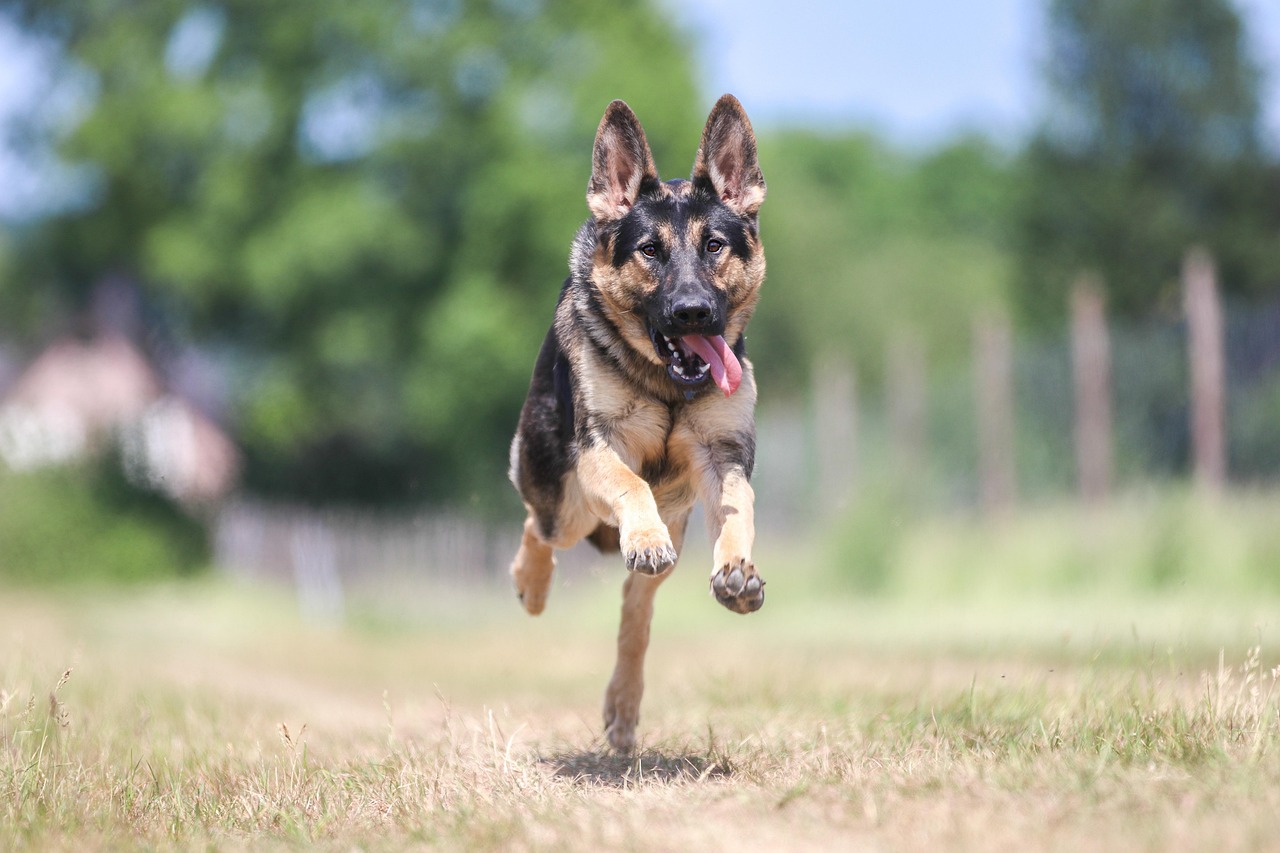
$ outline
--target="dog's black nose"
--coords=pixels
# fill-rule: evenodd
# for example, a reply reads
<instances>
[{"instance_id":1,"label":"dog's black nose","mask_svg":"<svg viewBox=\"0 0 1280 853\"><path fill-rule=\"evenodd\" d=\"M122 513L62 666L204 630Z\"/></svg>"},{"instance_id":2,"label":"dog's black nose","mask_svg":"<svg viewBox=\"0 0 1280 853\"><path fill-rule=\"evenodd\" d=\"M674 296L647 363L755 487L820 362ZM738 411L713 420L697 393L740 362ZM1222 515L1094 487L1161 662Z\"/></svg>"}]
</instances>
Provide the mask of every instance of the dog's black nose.
<instances>
[{"instance_id":1,"label":"dog's black nose","mask_svg":"<svg viewBox=\"0 0 1280 853\"><path fill-rule=\"evenodd\" d=\"M707 297L700 295L688 295L676 299L671 305L671 316L675 324L687 330L695 330L709 327L714 323L715 315L715 306Z\"/></svg>"}]
</instances>

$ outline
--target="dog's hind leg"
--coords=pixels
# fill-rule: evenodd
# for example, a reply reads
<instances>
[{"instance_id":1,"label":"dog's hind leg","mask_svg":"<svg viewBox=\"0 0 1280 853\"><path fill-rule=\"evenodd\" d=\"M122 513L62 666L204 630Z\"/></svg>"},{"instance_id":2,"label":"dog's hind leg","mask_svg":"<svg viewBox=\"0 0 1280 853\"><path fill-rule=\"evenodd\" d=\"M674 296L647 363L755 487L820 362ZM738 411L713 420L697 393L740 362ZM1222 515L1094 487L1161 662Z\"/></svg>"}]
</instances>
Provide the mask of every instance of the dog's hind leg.
<instances>
[{"instance_id":1,"label":"dog's hind leg","mask_svg":"<svg viewBox=\"0 0 1280 853\"><path fill-rule=\"evenodd\" d=\"M539 536L534 515L530 513L524 524L522 540L510 570L517 594L526 610L532 615L539 615L544 609L555 563L553 548Z\"/></svg>"},{"instance_id":2,"label":"dog's hind leg","mask_svg":"<svg viewBox=\"0 0 1280 853\"><path fill-rule=\"evenodd\" d=\"M624 582L622 612L617 643L617 659L614 671L606 692L603 713L606 736L612 748L621 753L631 753L635 744L635 733L644 686L643 679L644 658L649 641L654 596L658 587L670 574L670 569L656 576L631 571ZM677 556L682 545L688 514L667 523Z\"/></svg>"}]
</instances>

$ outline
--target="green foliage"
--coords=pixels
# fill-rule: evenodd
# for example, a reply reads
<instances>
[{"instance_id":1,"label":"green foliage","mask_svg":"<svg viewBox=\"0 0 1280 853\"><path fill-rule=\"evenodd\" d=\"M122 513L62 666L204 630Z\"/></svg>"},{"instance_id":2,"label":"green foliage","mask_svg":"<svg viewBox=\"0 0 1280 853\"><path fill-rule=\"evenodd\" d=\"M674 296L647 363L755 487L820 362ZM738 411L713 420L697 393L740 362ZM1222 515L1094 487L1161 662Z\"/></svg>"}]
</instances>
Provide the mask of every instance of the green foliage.
<instances>
[{"instance_id":1,"label":"green foliage","mask_svg":"<svg viewBox=\"0 0 1280 853\"><path fill-rule=\"evenodd\" d=\"M1017 294L1024 314L1033 321L1056 322L1065 312L1067 287L1083 270L1102 274L1115 310L1132 315L1179 306L1178 269L1189 246L1205 245L1218 257L1226 290L1253 298L1280 288L1280 254L1273 237L1280 224L1280 168L1261 143L1258 70L1248 54L1240 15L1227 0L1054 0L1049 7L1048 81L1052 98L1047 121L1028 147Z\"/></svg>"},{"instance_id":2,"label":"green foliage","mask_svg":"<svg viewBox=\"0 0 1280 853\"><path fill-rule=\"evenodd\" d=\"M761 227L770 269L760 310L751 328L750 350L765 387L781 388L803 376L815 358L853 359L873 383L881 374L886 347L897 335L910 334L930 341L930 356L941 361L967 355L974 311L1001 309L1006 304L1010 265L1007 242L1017 175L1006 157L982 139L962 139L921 157L907 156L864 134L828 136L790 130L761 138L761 160L769 186L769 197L761 212Z\"/></svg>"},{"instance_id":3,"label":"green foliage","mask_svg":"<svg viewBox=\"0 0 1280 853\"><path fill-rule=\"evenodd\" d=\"M1101 511L1076 506L1054 505L1025 510L996 524L955 518L903 516L885 512L870 496L851 509L845 523L834 527L829 539L832 571L858 588L928 600L1004 602L1017 597L1072 595L1129 596L1176 592L1212 599L1280 592L1280 578L1274 570L1280 554L1280 540L1274 522L1277 499L1274 494L1245 494L1216 500L1190 492L1175 491L1124 498Z\"/></svg>"},{"instance_id":4,"label":"green foliage","mask_svg":"<svg viewBox=\"0 0 1280 853\"><path fill-rule=\"evenodd\" d=\"M638 111L665 176L686 174L702 119L688 43L665 19L657 0L605 5L579 0L370 0L364 3L155 0L142 7L119 0L0 0L0 10L61 51L60 75L82 98L77 121L32 127L59 156L88 174L84 203L15 231L11 249L0 244L0 332L33 341L86 304L96 281L122 275L141 285L155 321L196 338L234 366L236 433L246 451L249 489L314 501L460 500L495 514L510 508L505 449L565 268L567 245L581 220L592 133L607 101L621 96ZM1257 70L1245 53L1240 18L1226 0L1053 0L1048 20L1049 119L1021 157L970 136L925 153L905 153L866 133L760 129L760 154L770 193L761 215L770 271L748 343L766 402L795 402L814 362L831 359L856 364L862 390L874 393L895 339L926 341L931 372L957 387L966 380L975 314L1019 308L1031 323L1058 323L1070 281L1085 268L1104 274L1114 308L1134 315L1177 305L1177 265L1192 242L1215 251L1227 289L1251 297L1280 287L1280 170L1259 139ZM1233 403L1247 436L1232 452L1274 469L1270 399ZM1061 452L1043 443L1031 476L1065 481ZM1122 456L1147 453L1144 434ZM970 404L953 390L945 407Z\"/></svg>"},{"instance_id":5,"label":"green foliage","mask_svg":"<svg viewBox=\"0 0 1280 853\"><path fill-rule=\"evenodd\" d=\"M41 283L13 331L48 326L30 319L84 304L96 280L120 272L137 280L174 323L236 356L238 437L246 447L249 488L317 500L453 499L503 511L505 448L563 274L569 239L586 212L582 199L593 131L607 101L628 99L645 124L659 166L669 178L687 173L700 125L687 47L647 3L605 8L577 0L490 6L460 2L301 3L196 5L176 0L149 5L147 14L123 14L116 2L4 3L29 29L52 33L93 92L84 120L54 142L63 158L93 167L98 191L88 206L47 221L22 243L20 278ZM1009 264L1004 243L1014 178L1006 158L981 139L964 139L923 157L902 156L868 136L785 132L760 138L771 197L762 216L771 269L765 304L752 327L751 348L762 379L776 390L804 377L815 358L853 358L877 375L886 340L904 328L929 339L939 359L967 352L971 311L1004 303Z\"/></svg>"},{"instance_id":6,"label":"green foliage","mask_svg":"<svg viewBox=\"0 0 1280 853\"><path fill-rule=\"evenodd\" d=\"M1247 472L1259 478L1280 474L1280 431L1276 430L1277 418L1280 414L1280 373L1274 373L1244 390L1232 395L1227 420L1231 428L1230 439L1231 466L1233 471Z\"/></svg>"},{"instance_id":7,"label":"green foliage","mask_svg":"<svg viewBox=\"0 0 1280 853\"><path fill-rule=\"evenodd\" d=\"M914 514L906 511L907 502L890 498L858 502L844 514L827 544L826 564L838 567L838 576L854 590L863 593L882 593L890 586L892 574L907 532L915 518Z\"/></svg>"},{"instance_id":8,"label":"green foliage","mask_svg":"<svg viewBox=\"0 0 1280 853\"><path fill-rule=\"evenodd\" d=\"M190 573L202 567L208 556L203 528L156 495L140 492L123 481L116 466L105 464L93 470L49 470L27 474L6 473L0 480L0 580L36 584L88 581L143 581Z\"/></svg>"},{"instance_id":9,"label":"green foliage","mask_svg":"<svg viewBox=\"0 0 1280 853\"><path fill-rule=\"evenodd\" d=\"M0 319L23 317L21 332L48 325L28 318L82 307L95 282L108 275L130 276L178 326L258 367L237 378L240 440L246 445L252 488L299 497L350 500L455 496L482 482L487 495L504 487L505 450L532 362L552 314L572 233L587 213L583 199L593 131L608 100L625 97L643 118L660 165L680 176L688 169L700 125L688 49L650 1L604 6L581 0L487 3L458 0L373 0L363 3L158 0L142 9L116 0L0 0L28 31L47 35L64 50L63 73L87 80L84 119L51 141L65 160L89 167L95 178L88 204L47 221L22 245L20 276L28 292L58 295Z\"/></svg>"}]
</instances>

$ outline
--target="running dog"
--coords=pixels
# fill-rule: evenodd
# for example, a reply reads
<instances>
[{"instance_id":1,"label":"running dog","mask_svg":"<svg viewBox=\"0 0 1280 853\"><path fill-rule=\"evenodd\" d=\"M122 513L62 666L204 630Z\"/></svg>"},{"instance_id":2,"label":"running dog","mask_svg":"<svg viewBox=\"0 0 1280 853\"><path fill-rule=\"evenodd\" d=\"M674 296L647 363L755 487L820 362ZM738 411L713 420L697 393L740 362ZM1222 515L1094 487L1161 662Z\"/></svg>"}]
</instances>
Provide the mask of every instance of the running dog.
<instances>
[{"instance_id":1,"label":"running dog","mask_svg":"<svg viewBox=\"0 0 1280 853\"><path fill-rule=\"evenodd\" d=\"M737 613L751 613L764 603L764 583L752 562L755 382L745 352L744 331L756 305L766 266L756 218L766 192L752 127L738 99L726 94L716 103L705 124L690 180L660 180L639 119L622 100L610 103L597 130L586 198L591 215L572 241L569 275L561 290L552 325L538 355L512 447L510 476L529 512L511 572L519 598L530 615L544 610L557 550L587 538L603 552L621 551L627 570L616 663L602 710L608 743L622 754L634 749L654 593L678 560L690 510L701 499L714 545L710 589L720 604Z\"/></svg>"}]
</instances>

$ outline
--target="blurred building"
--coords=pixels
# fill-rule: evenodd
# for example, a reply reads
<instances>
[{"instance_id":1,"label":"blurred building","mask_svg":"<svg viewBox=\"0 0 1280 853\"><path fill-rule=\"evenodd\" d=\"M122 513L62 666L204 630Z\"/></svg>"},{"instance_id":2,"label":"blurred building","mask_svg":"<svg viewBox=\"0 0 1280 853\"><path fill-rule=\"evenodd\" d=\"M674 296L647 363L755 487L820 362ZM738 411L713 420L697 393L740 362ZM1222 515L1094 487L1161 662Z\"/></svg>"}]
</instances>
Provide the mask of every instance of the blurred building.
<instances>
[{"instance_id":1,"label":"blurred building","mask_svg":"<svg viewBox=\"0 0 1280 853\"><path fill-rule=\"evenodd\" d=\"M0 399L0 462L17 471L72 463L118 450L130 482L161 492L189 508L217 501L230 494L237 481L240 467L240 451L222 429L185 398L167 390L157 370L125 334L106 331L87 338L65 337L53 343L20 373Z\"/></svg>"}]
</instances>

